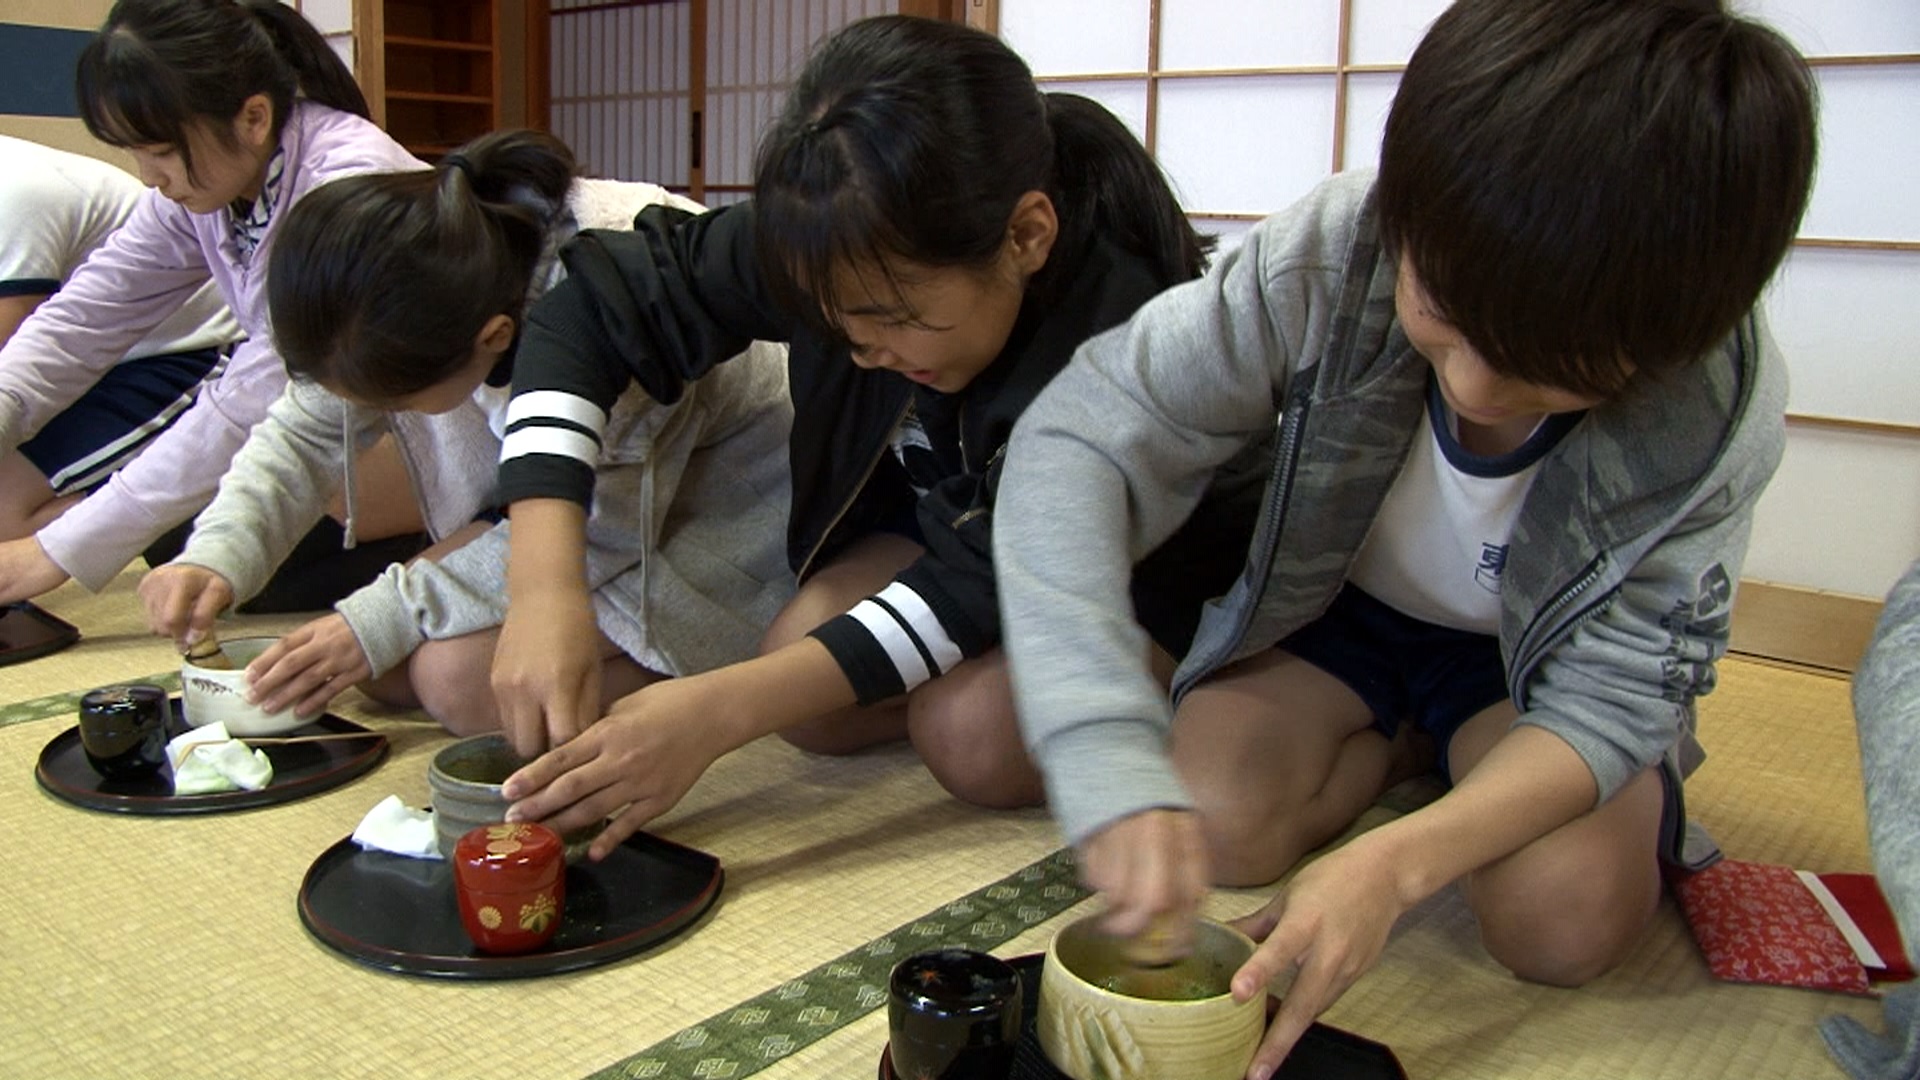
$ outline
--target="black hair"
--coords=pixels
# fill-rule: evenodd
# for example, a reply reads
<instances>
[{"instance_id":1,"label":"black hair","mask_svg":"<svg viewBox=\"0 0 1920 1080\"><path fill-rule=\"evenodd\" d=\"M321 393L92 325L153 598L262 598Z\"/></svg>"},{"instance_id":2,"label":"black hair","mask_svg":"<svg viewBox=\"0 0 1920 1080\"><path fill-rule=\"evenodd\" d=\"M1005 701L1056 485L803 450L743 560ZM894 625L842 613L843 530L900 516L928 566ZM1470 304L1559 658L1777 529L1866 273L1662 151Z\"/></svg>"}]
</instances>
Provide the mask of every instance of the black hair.
<instances>
[{"instance_id":1,"label":"black hair","mask_svg":"<svg viewBox=\"0 0 1920 1080\"><path fill-rule=\"evenodd\" d=\"M563 210L578 170L570 149L548 134L519 130L488 133L444 157L432 170L353 175L317 187L290 208L270 254L267 292L275 342L292 377L316 382L355 401L379 406L419 393L455 375L472 359L475 339L490 318L503 313L519 321L550 230Z\"/></svg>"},{"instance_id":2,"label":"black hair","mask_svg":"<svg viewBox=\"0 0 1920 1080\"><path fill-rule=\"evenodd\" d=\"M1538 384L1611 397L1625 386L1630 370L1657 371L1689 363L1723 339L1752 307L1792 242L1808 200L1816 154L1816 92L1806 62L1782 36L1759 23L1729 14L1717 0L1459 0L1436 20L1410 61L1385 127L1377 192L1383 240L1415 273L1436 307L1498 373Z\"/></svg>"},{"instance_id":3,"label":"black hair","mask_svg":"<svg viewBox=\"0 0 1920 1080\"><path fill-rule=\"evenodd\" d=\"M81 117L96 139L120 147L164 145L178 150L190 178L195 176L185 128L196 120L203 121L224 145L234 145L231 123L249 97L264 93L272 101L274 133L277 138L297 95L366 118L369 107L350 71L317 30L295 8L273 0L118 0L78 59L75 90Z\"/></svg>"},{"instance_id":4,"label":"black hair","mask_svg":"<svg viewBox=\"0 0 1920 1080\"><path fill-rule=\"evenodd\" d=\"M1042 191L1052 200L1061 227L1054 252L1078 252L1097 235L1152 261L1164 285L1189 279L1203 272L1211 242L1193 230L1159 167L1132 133L1105 108L1081 96L1040 93L1026 64L996 37L963 25L907 16L880 16L853 22L814 50L756 156L754 195L758 245L764 271L789 307L839 333L833 273L843 267L888 269L897 259L932 268L989 266L1003 246L1014 207L1027 192ZM1028 286L1046 295L1064 258L1052 258Z\"/></svg>"}]
</instances>

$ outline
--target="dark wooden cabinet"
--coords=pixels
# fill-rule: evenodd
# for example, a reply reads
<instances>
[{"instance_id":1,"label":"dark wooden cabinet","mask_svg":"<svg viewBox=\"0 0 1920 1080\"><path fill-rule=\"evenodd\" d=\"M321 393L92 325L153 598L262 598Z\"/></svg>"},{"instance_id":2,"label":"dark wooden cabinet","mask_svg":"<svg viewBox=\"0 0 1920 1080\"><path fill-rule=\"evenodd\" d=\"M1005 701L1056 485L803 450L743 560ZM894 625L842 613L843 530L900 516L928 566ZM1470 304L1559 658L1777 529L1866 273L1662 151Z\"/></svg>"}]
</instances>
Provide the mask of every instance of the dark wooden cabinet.
<instances>
[{"instance_id":1,"label":"dark wooden cabinet","mask_svg":"<svg viewBox=\"0 0 1920 1080\"><path fill-rule=\"evenodd\" d=\"M377 122L419 157L431 161L480 134L505 126L546 127L546 26L549 4L540 0L357 0L355 15L359 77Z\"/></svg>"}]
</instances>

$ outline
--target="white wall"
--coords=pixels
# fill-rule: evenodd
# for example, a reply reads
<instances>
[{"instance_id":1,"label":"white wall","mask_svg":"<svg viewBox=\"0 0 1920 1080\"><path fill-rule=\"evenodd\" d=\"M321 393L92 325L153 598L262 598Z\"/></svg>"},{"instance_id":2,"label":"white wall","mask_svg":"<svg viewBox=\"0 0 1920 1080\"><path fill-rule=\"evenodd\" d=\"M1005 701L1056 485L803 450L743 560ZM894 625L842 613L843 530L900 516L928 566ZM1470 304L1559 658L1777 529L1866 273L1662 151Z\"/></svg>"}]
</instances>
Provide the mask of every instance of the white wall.
<instances>
[{"instance_id":1,"label":"white wall","mask_svg":"<svg viewBox=\"0 0 1920 1080\"><path fill-rule=\"evenodd\" d=\"M1241 0L1161 0L1159 79L1148 79L1150 0L1000 0L1000 31L1051 89L1075 90L1101 100L1145 137L1149 96L1157 93L1152 147L1199 223L1231 243L1248 227L1247 217L1283 208L1333 169L1371 165L1402 66L1422 32L1449 0L1352 0L1347 61L1338 57L1339 0L1245 3ZM1790 425L1786 458L1757 511L1746 577L1878 598L1920 553L1920 251L1838 250L1800 247L1765 297L1775 333L1787 353L1792 383L1789 413L1844 418L1914 429L1895 433L1837 430L1801 422ZM1913 118L1920 115L1920 62L1817 66L1822 99L1822 153L1816 189L1801 235L1830 240L1920 242L1920 143ZM1772 22L1810 57L1920 55L1920 4L1912 0L1736 0L1735 8ZM1336 122L1336 99L1345 83L1345 125Z\"/></svg>"}]
</instances>

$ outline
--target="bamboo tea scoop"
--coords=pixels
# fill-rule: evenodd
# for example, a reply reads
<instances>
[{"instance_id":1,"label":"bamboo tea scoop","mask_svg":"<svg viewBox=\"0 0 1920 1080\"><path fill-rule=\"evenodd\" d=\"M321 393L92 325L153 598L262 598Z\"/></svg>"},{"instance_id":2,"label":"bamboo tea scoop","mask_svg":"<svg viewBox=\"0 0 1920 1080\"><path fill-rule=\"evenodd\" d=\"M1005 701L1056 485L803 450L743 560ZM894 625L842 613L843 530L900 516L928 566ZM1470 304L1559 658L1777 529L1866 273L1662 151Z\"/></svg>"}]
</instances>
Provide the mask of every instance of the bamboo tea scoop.
<instances>
[{"instance_id":1,"label":"bamboo tea scoop","mask_svg":"<svg viewBox=\"0 0 1920 1080\"><path fill-rule=\"evenodd\" d=\"M215 670L233 670L235 665L223 651L217 636L210 630L204 637L187 647L182 657L190 664L197 667Z\"/></svg>"},{"instance_id":2,"label":"bamboo tea scoop","mask_svg":"<svg viewBox=\"0 0 1920 1080\"><path fill-rule=\"evenodd\" d=\"M317 735L277 737L263 737L241 736L237 740L249 746L260 747L329 742L382 737L382 732L368 730L359 732L348 732Z\"/></svg>"}]
</instances>

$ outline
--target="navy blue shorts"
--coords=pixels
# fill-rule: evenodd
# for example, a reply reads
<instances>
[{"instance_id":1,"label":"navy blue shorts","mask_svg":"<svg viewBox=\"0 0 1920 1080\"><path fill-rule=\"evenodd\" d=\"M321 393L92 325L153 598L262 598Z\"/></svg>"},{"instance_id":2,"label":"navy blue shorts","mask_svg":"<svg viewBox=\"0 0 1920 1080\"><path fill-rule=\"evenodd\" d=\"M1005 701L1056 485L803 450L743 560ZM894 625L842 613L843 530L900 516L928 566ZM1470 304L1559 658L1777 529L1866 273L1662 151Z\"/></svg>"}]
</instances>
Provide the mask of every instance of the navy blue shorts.
<instances>
[{"instance_id":1,"label":"navy blue shorts","mask_svg":"<svg viewBox=\"0 0 1920 1080\"><path fill-rule=\"evenodd\" d=\"M54 492L61 495L92 490L130 460L192 405L201 383L220 363L220 351L211 348L187 353L166 355L119 363L92 387L18 449L47 479Z\"/></svg>"},{"instance_id":2,"label":"navy blue shorts","mask_svg":"<svg viewBox=\"0 0 1920 1080\"><path fill-rule=\"evenodd\" d=\"M1478 713L1509 698L1497 637L1435 625L1412 618L1348 583L1324 615L1284 640L1279 647L1327 672L1355 692L1374 714L1374 727L1391 740L1405 721L1433 739L1442 771L1446 770L1448 743L1460 727Z\"/></svg>"}]
</instances>

